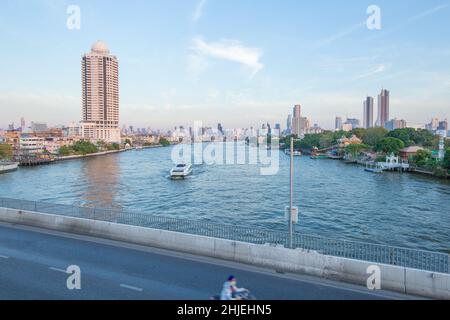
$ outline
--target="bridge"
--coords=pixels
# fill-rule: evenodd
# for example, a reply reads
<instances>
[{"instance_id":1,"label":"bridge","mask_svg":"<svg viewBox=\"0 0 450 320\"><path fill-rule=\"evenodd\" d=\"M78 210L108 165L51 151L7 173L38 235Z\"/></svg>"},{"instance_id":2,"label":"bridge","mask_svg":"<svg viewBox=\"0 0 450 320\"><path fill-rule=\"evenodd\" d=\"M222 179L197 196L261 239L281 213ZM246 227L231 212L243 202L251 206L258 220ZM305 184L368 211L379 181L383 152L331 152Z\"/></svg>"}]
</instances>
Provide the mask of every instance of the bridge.
<instances>
[{"instance_id":1,"label":"bridge","mask_svg":"<svg viewBox=\"0 0 450 320\"><path fill-rule=\"evenodd\" d=\"M391 299L411 299L411 296L383 291L373 292L360 287L312 277L287 274L280 274L268 269L251 267L247 265L175 252L88 237L84 237L41 229L0 224L0 299L135 299L207 300L212 296L218 294L226 277L231 273L237 277L239 285L248 288L258 299L271 300L279 299L290 300L315 299L319 300L332 299L370 300ZM66 286L68 275L66 271L67 267L74 264L79 265L81 273L81 290L68 290Z\"/></svg>"},{"instance_id":2,"label":"bridge","mask_svg":"<svg viewBox=\"0 0 450 320\"><path fill-rule=\"evenodd\" d=\"M69 264L78 264L93 282L110 289L111 295L120 294L126 289L138 292L155 292L141 298L157 298L203 299L217 292L224 277L229 273L236 274L241 280L241 285L248 287L260 298L271 299L310 299L407 298L404 294L425 297L450 299L450 259L449 254L318 237L294 233L293 248L287 248L288 238L286 233L270 230L221 225L151 215L141 212L62 205L4 198L0 198L0 221L5 224L0 230L0 258L0 268L7 271L0 284L7 283L15 295L35 296L72 295L59 287L52 291L39 290L37 281L35 289L27 293L17 283L36 267L43 278L55 276L54 272L63 273ZM366 287L368 268L375 265L380 269L384 291L370 292ZM94 287L92 292L79 293L87 298L108 295L105 290L95 293ZM182 260L171 260L162 256L178 257ZM274 288L268 293L266 283ZM17 229L17 226L25 226L32 229ZM112 282L117 277L121 283ZM162 260L171 262L160 264ZM14 268L22 264L24 268ZM203 278L210 280L203 283Z\"/></svg>"}]
</instances>

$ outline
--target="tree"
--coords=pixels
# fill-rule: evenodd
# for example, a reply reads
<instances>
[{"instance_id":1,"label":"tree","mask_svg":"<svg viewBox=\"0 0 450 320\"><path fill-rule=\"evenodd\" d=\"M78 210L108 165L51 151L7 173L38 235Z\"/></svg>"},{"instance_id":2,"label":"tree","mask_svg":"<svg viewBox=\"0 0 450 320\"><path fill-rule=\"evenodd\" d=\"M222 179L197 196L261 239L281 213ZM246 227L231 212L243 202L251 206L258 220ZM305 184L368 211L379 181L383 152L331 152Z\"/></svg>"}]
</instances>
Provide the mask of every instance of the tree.
<instances>
[{"instance_id":1,"label":"tree","mask_svg":"<svg viewBox=\"0 0 450 320\"><path fill-rule=\"evenodd\" d=\"M450 148L447 148L445 154L443 162L444 169L445 168L449 170L450 170Z\"/></svg>"},{"instance_id":2,"label":"tree","mask_svg":"<svg viewBox=\"0 0 450 320\"><path fill-rule=\"evenodd\" d=\"M352 134L352 132L348 132L341 130L339 131L332 132L328 131L324 132L327 133L331 133L332 135L332 143L333 145L337 144L338 140L344 137L346 138L350 138Z\"/></svg>"},{"instance_id":3,"label":"tree","mask_svg":"<svg viewBox=\"0 0 450 320\"><path fill-rule=\"evenodd\" d=\"M58 152L59 156L68 156L70 155L72 151L71 148L70 148L66 146L62 146L60 147Z\"/></svg>"},{"instance_id":4,"label":"tree","mask_svg":"<svg viewBox=\"0 0 450 320\"><path fill-rule=\"evenodd\" d=\"M98 152L98 147L88 141L77 141L72 147L73 150L78 154L84 155Z\"/></svg>"},{"instance_id":5,"label":"tree","mask_svg":"<svg viewBox=\"0 0 450 320\"><path fill-rule=\"evenodd\" d=\"M0 143L0 159L8 159L8 160L12 158L13 154L13 149L11 145L4 143Z\"/></svg>"},{"instance_id":6,"label":"tree","mask_svg":"<svg viewBox=\"0 0 450 320\"><path fill-rule=\"evenodd\" d=\"M401 129L396 129L388 133L387 136L388 137L396 138L401 140L404 142L405 146L409 146L414 145L416 144L416 140L415 142L414 139L417 135L417 133L415 129L411 128L403 128Z\"/></svg>"},{"instance_id":7,"label":"tree","mask_svg":"<svg viewBox=\"0 0 450 320\"><path fill-rule=\"evenodd\" d=\"M163 147L165 147L170 146L170 142L165 138L164 137L160 137L159 142Z\"/></svg>"},{"instance_id":8,"label":"tree","mask_svg":"<svg viewBox=\"0 0 450 320\"><path fill-rule=\"evenodd\" d=\"M413 162L418 166L424 167L428 163L432 156L431 152L428 150L418 150L416 154L416 155L413 156Z\"/></svg>"},{"instance_id":9,"label":"tree","mask_svg":"<svg viewBox=\"0 0 450 320\"><path fill-rule=\"evenodd\" d=\"M120 150L120 145L117 143L114 143L106 145L107 150L110 151L117 150L115 151Z\"/></svg>"},{"instance_id":10,"label":"tree","mask_svg":"<svg viewBox=\"0 0 450 320\"><path fill-rule=\"evenodd\" d=\"M314 148L319 148L320 146L320 142L321 134L307 134L303 139L294 141L294 149L310 150ZM288 146L290 142L289 143L290 139L286 144Z\"/></svg>"},{"instance_id":11,"label":"tree","mask_svg":"<svg viewBox=\"0 0 450 320\"><path fill-rule=\"evenodd\" d=\"M353 159L354 159L364 150L370 149L371 148L367 145L363 144L349 144L345 149L346 152L351 154Z\"/></svg>"},{"instance_id":12,"label":"tree","mask_svg":"<svg viewBox=\"0 0 450 320\"><path fill-rule=\"evenodd\" d=\"M362 139L364 143L370 146L375 146L384 138L385 138L389 131L384 128L380 127L376 127L372 128L366 129L362 138Z\"/></svg>"},{"instance_id":13,"label":"tree","mask_svg":"<svg viewBox=\"0 0 450 320\"><path fill-rule=\"evenodd\" d=\"M387 137L382 139L382 140L378 142L375 148L377 151L381 151L387 154L391 154L392 153L396 155L397 155L402 148L404 148L405 145L403 141L399 139L390 137Z\"/></svg>"},{"instance_id":14,"label":"tree","mask_svg":"<svg viewBox=\"0 0 450 320\"><path fill-rule=\"evenodd\" d=\"M326 132L322 133L319 141L320 147L321 148L327 148L333 145L333 142L335 142L335 138L333 133L331 132Z\"/></svg>"},{"instance_id":15,"label":"tree","mask_svg":"<svg viewBox=\"0 0 450 320\"><path fill-rule=\"evenodd\" d=\"M351 132L351 134L356 136L361 139L363 138L366 132L366 130L362 128L354 128Z\"/></svg>"},{"instance_id":16,"label":"tree","mask_svg":"<svg viewBox=\"0 0 450 320\"><path fill-rule=\"evenodd\" d=\"M432 147L433 145L433 141L435 137L435 135L429 131L424 129L420 129L416 131L414 137L413 135L413 140L417 146L418 145L425 147Z\"/></svg>"}]
</instances>

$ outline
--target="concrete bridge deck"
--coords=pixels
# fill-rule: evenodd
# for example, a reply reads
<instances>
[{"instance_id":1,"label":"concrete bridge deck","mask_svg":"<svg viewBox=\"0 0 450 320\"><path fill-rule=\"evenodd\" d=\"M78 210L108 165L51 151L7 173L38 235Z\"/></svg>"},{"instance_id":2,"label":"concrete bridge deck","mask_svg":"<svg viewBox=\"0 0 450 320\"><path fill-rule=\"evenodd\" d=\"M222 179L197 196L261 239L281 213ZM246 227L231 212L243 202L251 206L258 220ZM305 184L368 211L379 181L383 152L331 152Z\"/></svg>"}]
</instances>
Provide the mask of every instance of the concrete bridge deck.
<instances>
[{"instance_id":1,"label":"concrete bridge deck","mask_svg":"<svg viewBox=\"0 0 450 320\"><path fill-rule=\"evenodd\" d=\"M366 300L383 299L410 299L415 297L407 295L381 291L370 291L362 287L313 277L287 274L279 274L272 270L248 266L243 264L140 246L125 243L34 228L0 223L0 299L175 299L204 300L219 292L224 278L233 273L239 280L239 285L250 289L258 299L284 299L288 300L317 299L321 300L334 299ZM68 290L66 286L67 275L64 271L70 265L78 265L81 269L81 290Z\"/></svg>"}]
</instances>

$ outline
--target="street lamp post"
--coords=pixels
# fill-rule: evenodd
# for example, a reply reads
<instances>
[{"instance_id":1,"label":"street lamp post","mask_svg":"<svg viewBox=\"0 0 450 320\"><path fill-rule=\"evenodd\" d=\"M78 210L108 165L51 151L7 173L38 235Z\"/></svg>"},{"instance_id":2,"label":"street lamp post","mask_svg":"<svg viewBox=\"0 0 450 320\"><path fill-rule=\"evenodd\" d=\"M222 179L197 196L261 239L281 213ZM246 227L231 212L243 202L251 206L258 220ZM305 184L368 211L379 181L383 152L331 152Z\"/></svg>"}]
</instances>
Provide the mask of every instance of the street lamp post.
<instances>
[{"instance_id":1,"label":"street lamp post","mask_svg":"<svg viewBox=\"0 0 450 320\"><path fill-rule=\"evenodd\" d=\"M293 136L291 136L290 141L290 195L289 216L289 248L293 249L293 223L292 219L293 205L293 188L294 168L294 163L293 159L294 155L294 140Z\"/></svg>"}]
</instances>

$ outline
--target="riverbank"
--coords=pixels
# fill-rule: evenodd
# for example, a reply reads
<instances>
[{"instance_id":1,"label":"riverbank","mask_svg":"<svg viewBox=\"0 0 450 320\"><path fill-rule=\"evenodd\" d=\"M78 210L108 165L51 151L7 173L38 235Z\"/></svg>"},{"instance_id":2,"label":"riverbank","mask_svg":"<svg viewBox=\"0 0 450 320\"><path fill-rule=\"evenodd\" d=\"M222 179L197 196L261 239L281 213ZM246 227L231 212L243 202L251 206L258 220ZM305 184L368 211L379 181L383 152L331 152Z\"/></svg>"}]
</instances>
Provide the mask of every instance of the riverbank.
<instances>
[{"instance_id":1,"label":"riverbank","mask_svg":"<svg viewBox=\"0 0 450 320\"><path fill-rule=\"evenodd\" d=\"M85 158L94 157L112 154L119 153L131 150L133 149L121 149L119 150L113 150L105 151L94 153L82 155L74 155L58 157L55 157L54 161L65 161L79 159Z\"/></svg>"},{"instance_id":2,"label":"riverbank","mask_svg":"<svg viewBox=\"0 0 450 320\"><path fill-rule=\"evenodd\" d=\"M442 180L448 180L450 179L450 175L448 174L445 176L439 176L434 173L434 172L426 170L422 168L409 167L411 168L402 171L402 172L415 174L420 175L425 175L432 178ZM372 163L365 161L360 160L352 161L342 160L343 162L347 164L352 164L360 166L366 166Z\"/></svg>"},{"instance_id":3,"label":"riverbank","mask_svg":"<svg viewBox=\"0 0 450 320\"><path fill-rule=\"evenodd\" d=\"M74 155L59 157L55 157L54 161L64 161L80 159L92 157L95 157L107 155L119 153L135 150L135 148L124 148L126 149L114 150L104 151L100 152L83 155ZM154 145L150 146L143 146L142 149L159 148L164 146L161 145Z\"/></svg>"}]
</instances>

